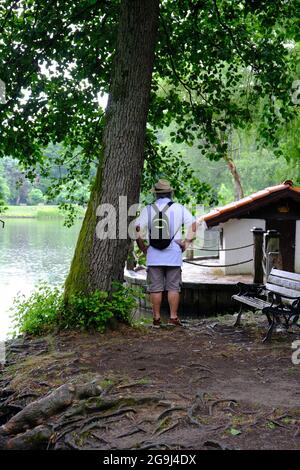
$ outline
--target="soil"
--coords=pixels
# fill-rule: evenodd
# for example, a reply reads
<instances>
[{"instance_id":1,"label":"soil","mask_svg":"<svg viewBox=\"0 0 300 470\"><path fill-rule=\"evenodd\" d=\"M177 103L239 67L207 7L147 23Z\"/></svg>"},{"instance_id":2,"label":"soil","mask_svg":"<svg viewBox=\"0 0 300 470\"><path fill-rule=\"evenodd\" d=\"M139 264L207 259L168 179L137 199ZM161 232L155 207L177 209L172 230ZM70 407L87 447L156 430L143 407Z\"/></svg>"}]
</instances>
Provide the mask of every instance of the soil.
<instances>
[{"instance_id":1,"label":"soil","mask_svg":"<svg viewBox=\"0 0 300 470\"><path fill-rule=\"evenodd\" d=\"M0 376L0 424L5 426L18 412L63 384L97 382L101 388L101 397L112 401L112 405L105 410L97 407L97 397L88 398L83 408L83 400L77 400L66 409L54 413L45 423L49 432L46 443L41 439L41 447L54 449L300 449L300 365L293 365L291 343L300 338L300 330L274 333L271 343L261 343L267 326L263 317L249 314L241 327L234 329L232 316L185 321L184 326L154 328L149 324L133 327L123 325L105 333L63 332L53 336L38 338L19 338L7 344L7 363ZM27 432L34 425L28 425Z\"/></svg>"}]
</instances>

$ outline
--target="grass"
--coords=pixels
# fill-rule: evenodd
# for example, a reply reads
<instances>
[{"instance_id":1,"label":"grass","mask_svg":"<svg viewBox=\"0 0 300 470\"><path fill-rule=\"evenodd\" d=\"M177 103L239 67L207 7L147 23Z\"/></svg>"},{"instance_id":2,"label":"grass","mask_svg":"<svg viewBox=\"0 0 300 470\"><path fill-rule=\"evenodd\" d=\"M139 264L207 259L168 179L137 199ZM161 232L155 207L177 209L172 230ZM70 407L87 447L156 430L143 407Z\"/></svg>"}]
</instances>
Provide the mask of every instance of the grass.
<instances>
[{"instance_id":1,"label":"grass","mask_svg":"<svg viewBox=\"0 0 300 470\"><path fill-rule=\"evenodd\" d=\"M17 206L9 205L7 210L0 216L3 218L30 218L43 219L64 218L64 213L59 210L59 205L37 205L33 206L21 205ZM78 207L79 216L83 216L85 211L82 207Z\"/></svg>"}]
</instances>

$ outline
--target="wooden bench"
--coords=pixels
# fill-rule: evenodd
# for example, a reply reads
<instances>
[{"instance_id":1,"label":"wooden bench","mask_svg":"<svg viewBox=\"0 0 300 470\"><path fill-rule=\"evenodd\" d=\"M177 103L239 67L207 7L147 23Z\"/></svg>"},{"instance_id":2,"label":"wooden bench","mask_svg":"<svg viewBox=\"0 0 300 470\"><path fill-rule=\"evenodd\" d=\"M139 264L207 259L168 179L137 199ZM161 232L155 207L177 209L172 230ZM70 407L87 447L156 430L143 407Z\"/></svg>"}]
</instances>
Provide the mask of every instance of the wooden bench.
<instances>
[{"instance_id":1,"label":"wooden bench","mask_svg":"<svg viewBox=\"0 0 300 470\"><path fill-rule=\"evenodd\" d=\"M272 335L273 330L276 324L281 324L287 329L292 323L300 327L298 323L300 312L300 274L279 270L273 268L267 279L266 284L255 284L249 285L242 283L238 283L239 293L231 297L241 304L235 325L239 327L244 304L255 310L259 310L266 315L269 323L269 328L267 333L263 340L264 342L270 340Z\"/></svg>"}]
</instances>

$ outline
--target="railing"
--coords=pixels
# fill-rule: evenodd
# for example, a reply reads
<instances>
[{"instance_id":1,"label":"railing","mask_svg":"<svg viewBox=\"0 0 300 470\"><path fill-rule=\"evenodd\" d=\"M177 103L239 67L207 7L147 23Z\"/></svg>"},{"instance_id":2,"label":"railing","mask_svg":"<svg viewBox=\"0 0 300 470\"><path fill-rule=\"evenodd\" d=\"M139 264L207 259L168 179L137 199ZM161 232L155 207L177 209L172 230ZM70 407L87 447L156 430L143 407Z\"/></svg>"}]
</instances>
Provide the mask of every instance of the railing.
<instances>
[{"instance_id":1,"label":"railing","mask_svg":"<svg viewBox=\"0 0 300 470\"><path fill-rule=\"evenodd\" d=\"M195 261L203 261L209 259L218 259L220 256L202 256L195 258L192 253L187 255L186 259L182 260L186 263L193 264L200 267L212 268L221 267L219 268L243 265L253 261L254 266L253 275L254 273L253 283L263 283L265 278L268 276L272 268L275 267L279 269L282 267L282 261L279 247L280 235L278 231L273 230L269 230L266 232L261 228L254 228L250 231L253 233L253 243L241 246L231 248L217 249L212 249L205 247L196 249L203 251L213 252L217 251L220 252L235 251L251 247L253 247L253 257L249 259L240 261L235 263L219 264L204 264Z\"/></svg>"},{"instance_id":2,"label":"railing","mask_svg":"<svg viewBox=\"0 0 300 470\"><path fill-rule=\"evenodd\" d=\"M219 255L213 256L203 256L197 257L197 258L188 254L187 253L187 257L182 260L186 263L193 264L198 266L210 268L213 267L229 267L236 266L248 263L254 260L252 258L242 261L235 263L223 264L225 265L217 264L212 265L210 264L200 264L195 262L196 260L200 260L200 261L208 259L219 259ZM220 252L235 251L247 248L254 246L254 243L253 243L245 245L231 248L225 248L223 249L219 248L213 249L209 249L205 247L201 248L197 248L197 250L204 251ZM194 248L191 249L194 251Z\"/></svg>"}]
</instances>

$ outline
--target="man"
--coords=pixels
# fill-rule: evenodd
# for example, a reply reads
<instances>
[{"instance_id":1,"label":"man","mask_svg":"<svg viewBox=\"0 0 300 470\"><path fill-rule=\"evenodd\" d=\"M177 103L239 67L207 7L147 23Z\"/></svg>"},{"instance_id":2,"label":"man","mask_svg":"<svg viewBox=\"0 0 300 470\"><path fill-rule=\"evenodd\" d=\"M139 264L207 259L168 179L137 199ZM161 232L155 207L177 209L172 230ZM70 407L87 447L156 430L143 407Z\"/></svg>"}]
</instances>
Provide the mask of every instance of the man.
<instances>
[{"instance_id":1,"label":"man","mask_svg":"<svg viewBox=\"0 0 300 470\"><path fill-rule=\"evenodd\" d=\"M172 189L168 181L160 179L151 190L156 195L156 203L144 208L136 222L137 240L137 244L141 251L147 255L147 284L153 311L153 326L161 326L160 313L163 291L168 291L168 301L170 308L170 323L174 325L181 325L178 315L179 300L180 300L182 255L196 236L196 224L195 219L192 215L185 207L178 203L172 201ZM141 229L147 228L148 232L149 245L147 246L144 242ZM187 229L187 235L183 241L181 231L183 224ZM158 226L158 241L154 239L153 233ZM167 234L163 242L161 241L163 229Z\"/></svg>"}]
</instances>

